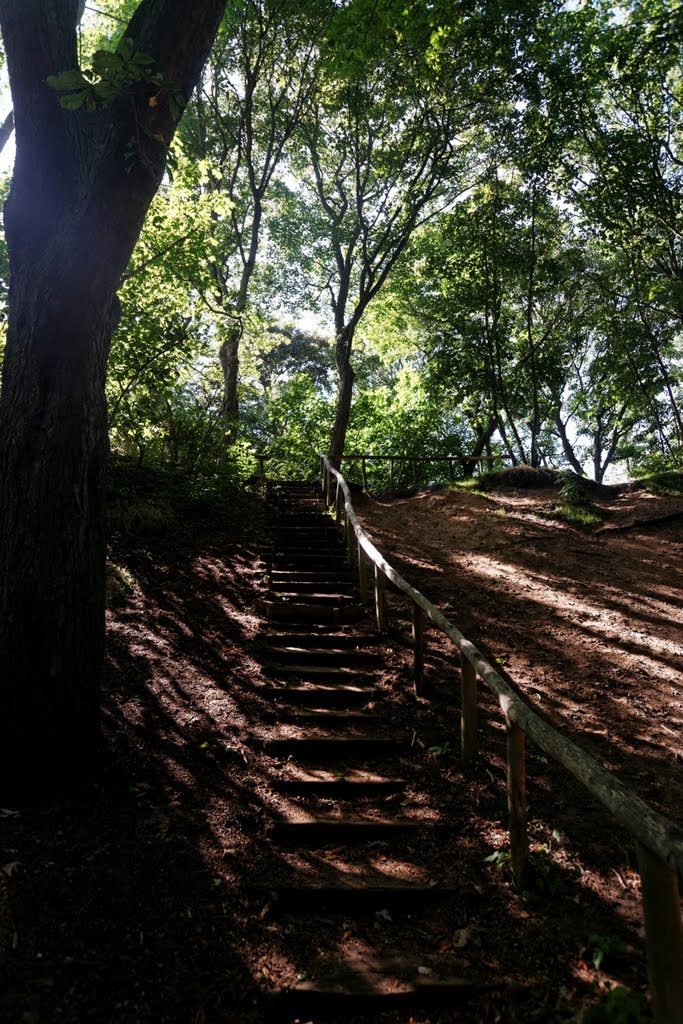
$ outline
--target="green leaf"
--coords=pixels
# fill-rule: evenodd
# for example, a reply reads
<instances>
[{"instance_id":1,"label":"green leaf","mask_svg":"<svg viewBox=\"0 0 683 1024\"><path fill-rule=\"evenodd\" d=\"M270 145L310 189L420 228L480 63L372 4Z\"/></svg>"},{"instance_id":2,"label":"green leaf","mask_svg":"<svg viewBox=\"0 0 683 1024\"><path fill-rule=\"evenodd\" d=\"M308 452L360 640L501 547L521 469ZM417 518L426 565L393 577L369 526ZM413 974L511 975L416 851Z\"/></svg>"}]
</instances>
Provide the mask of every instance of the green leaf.
<instances>
[{"instance_id":1,"label":"green leaf","mask_svg":"<svg viewBox=\"0 0 683 1024\"><path fill-rule=\"evenodd\" d=\"M51 75L47 77L46 84L52 89L56 91L65 91L84 88L83 87L89 85L81 70L74 70L61 72L56 75Z\"/></svg>"},{"instance_id":2,"label":"green leaf","mask_svg":"<svg viewBox=\"0 0 683 1024\"><path fill-rule=\"evenodd\" d=\"M138 51L133 56L131 60L132 64L140 66L150 66L155 63L155 59L149 55Z\"/></svg>"},{"instance_id":3,"label":"green leaf","mask_svg":"<svg viewBox=\"0 0 683 1024\"><path fill-rule=\"evenodd\" d=\"M89 94L89 89L83 89L77 92L73 92L65 95L60 98L60 105L63 109L72 110L76 110L82 107Z\"/></svg>"},{"instance_id":4,"label":"green leaf","mask_svg":"<svg viewBox=\"0 0 683 1024\"><path fill-rule=\"evenodd\" d=\"M101 99L106 103L110 104L119 96L121 95L121 90L109 82L101 81L92 86L97 97Z\"/></svg>"},{"instance_id":5,"label":"green leaf","mask_svg":"<svg viewBox=\"0 0 683 1024\"><path fill-rule=\"evenodd\" d=\"M134 52L134 41L129 37L125 37L120 40L116 51L124 61L130 61Z\"/></svg>"},{"instance_id":6,"label":"green leaf","mask_svg":"<svg viewBox=\"0 0 683 1024\"><path fill-rule=\"evenodd\" d=\"M123 62L122 58L119 54L104 50L97 50L93 56L92 61L92 66L95 72L101 76L105 76L122 69Z\"/></svg>"}]
</instances>

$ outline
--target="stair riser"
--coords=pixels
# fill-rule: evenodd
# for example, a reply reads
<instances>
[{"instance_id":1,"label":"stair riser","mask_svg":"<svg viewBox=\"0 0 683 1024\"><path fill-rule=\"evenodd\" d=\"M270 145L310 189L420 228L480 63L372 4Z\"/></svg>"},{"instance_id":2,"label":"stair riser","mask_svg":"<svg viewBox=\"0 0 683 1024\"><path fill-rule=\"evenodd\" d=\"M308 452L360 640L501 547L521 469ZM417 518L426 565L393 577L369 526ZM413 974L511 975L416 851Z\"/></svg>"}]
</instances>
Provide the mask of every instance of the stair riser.
<instances>
[{"instance_id":1,"label":"stair riser","mask_svg":"<svg viewBox=\"0 0 683 1024\"><path fill-rule=\"evenodd\" d=\"M442 908L449 899L453 900L461 893L445 893L442 887L406 887L348 888L330 888L294 886L290 888L276 889L274 892L276 908L281 912L325 909L344 912L356 916L375 913L377 909L390 908L397 914L436 905Z\"/></svg>"},{"instance_id":2,"label":"stair riser","mask_svg":"<svg viewBox=\"0 0 683 1024\"><path fill-rule=\"evenodd\" d=\"M307 582L299 582L271 580L269 589L276 594L285 593L307 595L338 595L348 598L353 598L353 587L349 584L341 584L337 581L325 583L319 581Z\"/></svg>"},{"instance_id":3,"label":"stair riser","mask_svg":"<svg viewBox=\"0 0 683 1024\"><path fill-rule=\"evenodd\" d=\"M363 616L363 610L353 606L344 609L334 608L324 608L314 605L307 606L301 605L287 607L283 605L281 608L273 608L261 611L269 621L293 624L301 624L306 623L340 625L358 622Z\"/></svg>"},{"instance_id":4,"label":"stair riser","mask_svg":"<svg viewBox=\"0 0 683 1024\"><path fill-rule=\"evenodd\" d=\"M355 603L355 598L350 594L293 594L288 591L281 591L264 599L272 604L278 604L281 602L286 606L289 604L302 604L317 605L320 607L347 607Z\"/></svg>"},{"instance_id":5,"label":"stair riser","mask_svg":"<svg viewBox=\"0 0 683 1024\"><path fill-rule=\"evenodd\" d=\"M342 670L336 671L330 666L302 665L291 666L283 665L263 666L270 677L284 681L290 679L305 682L315 682L331 686L338 683L363 686L371 682L373 678L367 673L360 673L357 668L351 668L346 671Z\"/></svg>"},{"instance_id":6,"label":"stair riser","mask_svg":"<svg viewBox=\"0 0 683 1024\"><path fill-rule=\"evenodd\" d=\"M270 838L274 842L284 846L314 848L329 845L339 845L344 844L355 845L371 842L389 842L418 834L419 830L416 824L408 823L402 824L394 823L320 823L316 822L299 824L281 823L274 824L269 831Z\"/></svg>"},{"instance_id":7,"label":"stair riser","mask_svg":"<svg viewBox=\"0 0 683 1024\"><path fill-rule=\"evenodd\" d=\"M352 669L367 670L369 666L381 664L377 654L344 649L327 651L319 649L309 650L284 651L278 649L269 651L272 666L285 666L290 664L340 667Z\"/></svg>"},{"instance_id":8,"label":"stair riser","mask_svg":"<svg viewBox=\"0 0 683 1024\"><path fill-rule=\"evenodd\" d=\"M327 576L337 575L337 571L346 573L350 570L344 553L322 555L309 552L293 553L285 551L278 551L264 556L261 563L266 573L278 572L292 574L300 573L317 572Z\"/></svg>"},{"instance_id":9,"label":"stair riser","mask_svg":"<svg viewBox=\"0 0 683 1024\"><path fill-rule=\"evenodd\" d=\"M363 993L354 993L337 989L326 991L300 991L296 988L268 995L268 1013L272 1022L296 1019L307 1020L350 1020L359 1015L390 1013L415 1011L454 1007L483 994L503 990L507 985L491 985L464 982L455 984L435 983L428 985L415 985L414 991L379 991Z\"/></svg>"},{"instance_id":10,"label":"stair riser","mask_svg":"<svg viewBox=\"0 0 683 1024\"><path fill-rule=\"evenodd\" d=\"M351 738L345 739L321 737L310 739L285 739L269 740L264 743L266 753L278 757L290 757L303 762L318 761L323 764L361 758L376 761L398 756L408 751L408 745L394 740L374 738Z\"/></svg>"},{"instance_id":11,"label":"stair riser","mask_svg":"<svg viewBox=\"0 0 683 1024\"><path fill-rule=\"evenodd\" d=\"M371 689L350 690L336 687L323 690L303 688L269 687L265 686L260 688L259 692L267 699L301 707L308 706L341 708L362 706L374 699L375 691Z\"/></svg>"},{"instance_id":12,"label":"stair riser","mask_svg":"<svg viewBox=\"0 0 683 1024\"><path fill-rule=\"evenodd\" d=\"M364 636L353 630L338 632L330 630L321 631L322 627L314 627L296 632L287 630L283 629L270 635L274 646L279 647L285 646L303 648L308 646L317 649L329 648L333 650L340 649L359 652L364 649L366 644L372 644L377 640L374 634L368 637Z\"/></svg>"},{"instance_id":13,"label":"stair riser","mask_svg":"<svg viewBox=\"0 0 683 1024\"><path fill-rule=\"evenodd\" d=\"M328 796L339 800L350 799L379 798L401 792L405 785L402 780L383 782L360 782L328 781L312 782L301 780L278 780L276 787L282 793L307 797Z\"/></svg>"}]
</instances>

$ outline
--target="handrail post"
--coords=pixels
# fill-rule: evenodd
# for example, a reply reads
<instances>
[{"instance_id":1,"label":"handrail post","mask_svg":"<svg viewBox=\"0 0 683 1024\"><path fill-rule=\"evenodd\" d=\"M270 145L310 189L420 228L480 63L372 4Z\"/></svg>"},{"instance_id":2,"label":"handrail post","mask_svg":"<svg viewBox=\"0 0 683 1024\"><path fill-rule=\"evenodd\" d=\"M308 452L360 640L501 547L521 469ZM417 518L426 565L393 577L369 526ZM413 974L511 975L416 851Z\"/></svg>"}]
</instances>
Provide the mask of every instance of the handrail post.
<instances>
[{"instance_id":1,"label":"handrail post","mask_svg":"<svg viewBox=\"0 0 683 1024\"><path fill-rule=\"evenodd\" d=\"M477 674L474 667L465 656L461 653L461 756L464 764L470 764L477 755L478 706L477 695Z\"/></svg>"},{"instance_id":2,"label":"handrail post","mask_svg":"<svg viewBox=\"0 0 683 1024\"><path fill-rule=\"evenodd\" d=\"M387 623L386 618L386 579L383 572L378 565L375 565L374 580L376 621L378 632L382 633L386 632Z\"/></svg>"},{"instance_id":3,"label":"handrail post","mask_svg":"<svg viewBox=\"0 0 683 1024\"><path fill-rule=\"evenodd\" d=\"M412 603L412 630L413 650L414 672L414 684L415 694L419 696L424 693L424 657L425 641L424 636L425 616L422 608L415 602Z\"/></svg>"},{"instance_id":4,"label":"handrail post","mask_svg":"<svg viewBox=\"0 0 683 1024\"><path fill-rule=\"evenodd\" d=\"M347 509L346 512L345 529L347 548L347 556L349 565L352 567L354 562L355 533L353 527L352 522Z\"/></svg>"},{"instance_id":5,"label":"handrail post","mask_svg":"<svg viewBox=\"0 0 683 1024\"><path fill-rule=\"evenodd\" d=\"M326 503L329 508L333 503L333 497L332 493L333 489L333 475L329 467L327 473L326 496Z\"/></svg>"},{"instance_id":6,"label":"handrail post","mask_svg":"<svg viewBox=\"0 0 683 1024\"><path fill-rule=\"evenodd\" d=\"M360 596L363 603L366 603L368 599L368 562L359 540L357 550L358 566L359 586Z\"/></svg>"},{"instance_id":7,"label":"handrail post","mask_svg":"<svg viewBox=\"0 0 683 1024\"><path fill-rule=\"evenodd\" d=\"M361 469L362 483L363 491L367 493L368 492L367 481L367 472L366 461L364 457L361 460Z\"/></svg>"},{"instance_id":8,"label":"handrail post","mask_svg":"<svg viewBox=\"0 0 683 1024\"><path fill-rule=\"evenodd\" d=\"M389 488L390 492L393 496L394 490L394 458L390 458L390 483Z\"/></svg>"},{"instance_id":9,"label":"handrail post","mask_svg":"<svg viewBox=\"0 0 683 1024\"><path fill-rule=\"evenodd\" d=\"M507 725L507 779L511 864L514 887L519 891L523 889L527 869L529 848L527 826L526 781L525 770L525 734L522 728L508 720Z\"/></svg>"},{"instance_id":10,"label":"handrail post","mask_svg":"<svg viewBox=\"0 0 683 1024\"><path fill-rule=\"evenodd\" d=\"M335 520L337 524L340 524L342 519L342 506L343 492L340 482L338 478L335 496Z\"/></svg>"},{"instance_id":11,"label":"handrail post","mask_svg":"<svg viewBox=\"0 0 683 1024\"><path fill-rule=\"evenodd\" d=\"M683 931L681 919L678 877L663 861L641 844L636 843L641 880L649 981L652 993L655 1024L674 1024L683 1020Z\"/></svg>"}]
</instances>

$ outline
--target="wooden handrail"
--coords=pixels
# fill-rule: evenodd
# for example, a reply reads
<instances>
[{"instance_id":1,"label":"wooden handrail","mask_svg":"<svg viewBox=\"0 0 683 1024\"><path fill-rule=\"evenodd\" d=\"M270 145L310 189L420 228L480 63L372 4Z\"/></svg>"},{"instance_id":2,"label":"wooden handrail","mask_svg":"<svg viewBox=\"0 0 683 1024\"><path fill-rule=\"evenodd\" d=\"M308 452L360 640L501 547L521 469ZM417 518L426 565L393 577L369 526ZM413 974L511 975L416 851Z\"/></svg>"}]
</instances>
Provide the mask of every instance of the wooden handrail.
<instances>
[{"instance_id":1,"label":"wooden handrail","mask_svg":"<svg viewBox=\"0 0 683 1024\"><path fill-rule=\"evenodd\" d=\"M341 456L328 455L328 458L337 461L354 461L363 460L378 461L441 462L456 460L463 462L496 461L506 461L509 457L505 455L465 455L459 454L427 456L370 454L345 454Z\"/></svg>"},{"instance_id":2,"label":"wooden handrail","mask_svg":"<svg viewBox=\"0 0 683 1024\"><path fill-rule=\"evenodd\" d=\"M524 737L529 736L534 743L570 772L629 831L638 846L641 869L649 970L656 1024L680 1024L683 1019L683 936L679 897L679 878L683 878L683 829L627 789L621 781L539 715L512 688L477 649L424 595L409 584L384 558L361 527L352 504L348 484L326 456L321 456L322 487L329 504L334 504L337 522L344 524L348 545L356 547L362 591L367 590L367 566L359 567L364 555L374 567L376 616L379 631L386 629L384 582L386 578L443 632L459 649L462 661L461 748L464 762L471 761L476 752L476 678L480 678L497 697L508 726L508 798L513 879L518 888L522 887L528 857L524 765ZM422 689L423 629L414 630L416 685Z\"/></svg>"}]
</instances>

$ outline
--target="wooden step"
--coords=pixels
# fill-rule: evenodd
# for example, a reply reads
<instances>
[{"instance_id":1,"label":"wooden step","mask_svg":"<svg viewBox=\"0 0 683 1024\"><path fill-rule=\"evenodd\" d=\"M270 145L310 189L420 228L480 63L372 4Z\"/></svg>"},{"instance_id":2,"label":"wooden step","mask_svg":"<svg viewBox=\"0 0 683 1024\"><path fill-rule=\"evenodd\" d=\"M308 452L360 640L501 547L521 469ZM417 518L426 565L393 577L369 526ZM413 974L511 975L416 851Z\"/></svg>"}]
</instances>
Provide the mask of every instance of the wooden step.
<instances>
[{"instance_id":1,"label":"wooden step","mask_svg":"<svg viewBox=\"0 0 683 1024\"><path fill-rule=\"evenodd\" d=\"M327 526L332 525L332 520L322 514L322 508L316 500L306 503L298 503L296 508L285 509L280 508L274 517L273 527L285 526L314 527L320 524Z\"/></svg>"},{"instance_id":2,"label":"wooden step","mask_svg":"<svg viewBox=\"0 0 683 1024\"><path fill-rule=\"evenodd\" d=\"M331 597L338 595L343 598L353 598L353 585L349 582L345 583L337 579L326 581L319 581L281 580L271 578L269 588L274 595L292 598L305 595L314 597L318 595L322 598Z\"/></svg>"},{"instance_id":3,"label":"wooden step","mask_svg":"<svg viewBox=\"0 0 683 1024\"><path fill-rule=\"evenodd\" d=\"M256 603L257 610L269 621L275 621L291 623L300 623L309 622L320 623L341 624L358 622L364 616L364 609L356 605L350 604L344 607L337 605L327 605L316 603L287 603L259 599Z\"/></svg>"},{"instance_id":4,"label":"wooden step","mask_svg":"<svg viewBox=\"0 0 683 1024\"><path fill-rule=\"evenodd\" d=\"M376 651L370 651L359 648L332 646L325 647L317 646L313 637L310 645L296 644L282 644L278 643L269 645L268 654L271 659L279 664L320 665L330 665L334 667L368 666L380 663L380 658Z\"/></svg>"},{"instance_id":5,"label":"wooden step","mask_svg":"<svg viewBox=\"0 0 683 1024\"><path fill-rule=\"evenodd\" d=\"M323 769L312 769L306 772L296 765L298 770L294 771L291 767L287 774L275 779L275 789L288 794L306 796L328 796L338 799L355 799L363 797L378 797L400 792L405 788L405 780L401 778L383 776L357 769L336 773Z\"/></svg>"},{"instance_id":6,"label":"wooden step","mask_svg":"<svg viewBox=\"0 0 683 1024\"><path fill-rule=\"evenodd\" d=\"M483 994L512 989L506 982L490 982L464 977L446 977L442 978L420 977L418 970L421 965L413 963L414 976L408 980L403 973L357 971L334 975L319 979L302 981L287 989L270 991L266 995L270 1012L278 1020L310 1020L314 1014L316 1021L331 1018L338 1020L350 1020L358 1015L389 1013L412 1010L441 1008L447 1010Z\"/></svg>"},{"instance_id":7,"label":"wooden step","mask_svg":"<svg viewBox=\"0 0 683 1024\"><path fill-rule=\"evenodd\" d=\"M297 679L315 681L332 684L339 682L345 683L356 682L362 684L368 682L371 677L368 673L362 673L357 666L336 666L325 664L289 663L283 664L273 663L263 667L269 675L283 679Z\"/></svg>"},{"instance_id":8,"label":"wooden step","mask_svg":"<svg viewBox=\"0 0 683 1024\"><path fill-rule=\"evenodd\" d=\"M260 891L262 895L268 894L275 902L278 910L283 911L291 909L303 911L322 908L347 912L355 916L374 912L379 908L391 908L395 913L413 911L424 906L444 906L448 901L460 898L463 892L460 887L418 884L382 883L372 882L364 885L362 881L351 884L319 884L286 883L263 887Z\"/></svg>"},{"instance_id":9,"label":"wooden step","mask_svg":"<svg viewBox=\"0 0 683 1024\"><path fill-rule=\"evenodd\" d=\"M264 562L269 558L273 569L281 571L287 570L292 571L314 571L322 568L327 573L334 574L337 568L341 571L348 571L348 563L345 549L316 548L312 546L300 547L276 545L264 554ZM281 562L288 562L293 564L281 567Z\"/></svg>"},{"instance_id":10,"label":"wooden step","mask_svg":"<svg viewBox=\"0 0 683 1024\"><path fill-rule=\"evenodd\" d=\"M406 754L410 748L408 742L384 737L346 735L344 736L307 736L272 738L264 740L264 750L270 755L281 758L290 756L303 761L317 760L325 763L336 762L361 758L379 760Z\"/></svg>"},{"instance_id":11,"label":"wooden step","mask_svg":"<svg viewBox=\"0 0 683 1024\"><path fill-rule=\"evenodd\" d=\"M353 583L354 579L353 574L349 571L348 567L344 571L332 572L312 570L308 571L274 570L270 574L273 582L287 581L298 582L330 582Z\"/></svg>"},{"instance_id":12,"label":"wooden step","mask_svg":"<svg viewBox=\"0 0 683 1024\"><path fill-rule=\"evenodd\" d=\"M322 552L326 550L337 552L345 549L337 531L331 532L325 527L277 527L271 530L269 539L265 541L266 545L272 548L287 550L292 549L300 550L314 546Z\"/></svg>"},{"instance_id":13,"label":"wooden step","mask_svg":"<svg viewBox=\"0 0 683 1024\"><path fill-rule=\"evenodd\" d=\"M319 588L314 584L302 584L301 586L287 590L270 586L270 592L274 601L296 601L300 604L349 604L356 600L351 588L336 584L328 590L325 586Z\"/></svg>"},{"instance_id":14,"label":"wooden step","mask_svg":"<svg viewBox=\"0 0 683 1024\"><path fill-rule=\"evenodd\" d=\"M347 571L348 563L343 555L321 555L314 553L310 553L302 555L292 555L285 552L279 552L270 556L264 557L262 564L264 574L270 576L275 572L293 572L321 570L329 574L335 574L339 571Z\"/></svg>"},{"instance_id":15,"label":"wooden step","mask_svg":"<svg viewBox=\"0 0 683 1024\"><path fill-rule=\"evenodd\" d=\"M346 725L356 727L364 725L377 725L377 716L373 712L325 707L315 708L303 707L299 705L283 706L277 702L266 714L268 718L284 722L301 725L307 724L314 727L334 723L335 728L342 728Z\"/></svg>"},{"instance_id":16,"label":"wooden step","mask_svg":"<svg viewBox=\"0 0 683 1024\"><path fill-rule=\"evenodd\" d=\"M388 842L411 835L415 835L424 828L423 823L406 819L387 818L374 820L348 817L344 819L321 819L304 821L282 820L273 822L268 831L270 840L281 845L310 848L330 845L355 844L369 842Z\"/></svg>"},{"instance_id":17,"label":"wooden step","mask_svg":"<svg viewBox=\"0 0 683 1024\"><path fill-rule=\"evenodd\" d=\"M277 646L304 648L310 646L321 649L365 650L369 646L373 647L377 642L377 636L373 633L369 635L359 631L357 627L345 626L334 629L326 626L312 624L299 628L296 632L285 626L272 626L267 633L268 643Z\"/></svg>"},{"instance_id":18,"label":"wooden step","mask_svg":"<svg viewBox=\"0 0 683 1024\"><path fill-rule=\"evenodd\" d=\"M327 686L320 684L307 684L291 685L269 685L259 686L258 693L265 698L294 704L325 707L338 707L357 706L373 700L376 695L376 690L370 686L344 685Z\"/></svg>"}]
</instances>

